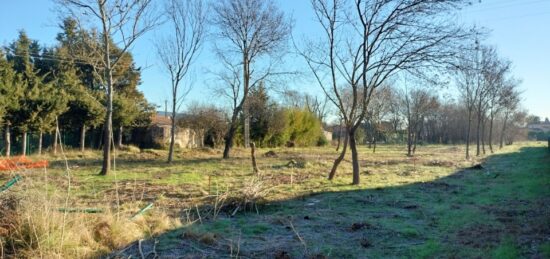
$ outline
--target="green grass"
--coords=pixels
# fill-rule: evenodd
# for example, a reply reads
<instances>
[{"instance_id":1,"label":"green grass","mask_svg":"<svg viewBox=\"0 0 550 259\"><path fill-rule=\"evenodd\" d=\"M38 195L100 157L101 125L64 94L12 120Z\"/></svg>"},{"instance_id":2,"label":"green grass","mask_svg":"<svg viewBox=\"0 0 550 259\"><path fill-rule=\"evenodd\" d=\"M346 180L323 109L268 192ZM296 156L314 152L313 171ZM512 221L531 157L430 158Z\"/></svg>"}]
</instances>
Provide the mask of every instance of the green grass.
<instances>
[{"instance_id":1,"label":"green grass","mask_svg":"<svg viewBox=\"0 0 550 259\"><path fill-rule=\"evenodd\" d=\"M506 239L493 250L492 257L496 259L514 259L520 257L520 255L519 251L514 243L511 239Z\"/></svg>"},{"instance_id":2,"label":"green grass","mask_svg":"<svg viewBox=\"0 0 550 259\"><path fill-rule=\"evenodd\" d=\"M277 158L258 157L264 201L257 209L242 210L231 217L234 208L222 210L216 219L206 214L213 206L209 196L226 194L239 195L240 191L249 187L255 176L251 169L248 150L236 149L232 159L222 160L219 150L179 150L173 164L164 163L166 151L149 150L140 153L122 152L117 156L117 170L108 176L99 176L99 153L87 152L83 155L72 151L68 155L73 183L72 190L75 202L91 207L108 204L114 206L117 186L121 205L135 208L139 204L155 202L155 207L185 221L197 219L193 224L163 234L158 237L157 253L170 257L187 254L217 257L238 253L246 257L273 257L282 251L297 258L320 255L332 258L395 257L431 258L438 257L487 257L504 258L548 256L550 245L539 235L548 234L550 185L550 155L542 143L520 143L472 161L463 160L463 146L426 145L419 148L414 158L406 158L403 146L380 145L375 153L365 147L360 147L361 185L351 186L351 163L343 162L333 182L326 181L326 176L337 153L332 147L312 148L276 148ZM40 174L28 176L37 182L36 187L51 192L62 190L66 185L62 160L58 157L47 157L53 161L48 171L48 181L44 183ZM294 168L286 166L290 160L302 161L306 166ZM467 170L463 169L477 163L482 163L485 170ZM129 255L137 255L135 247L124 251ZM531 243L517 240L521 236L530 239ZM365 224L354 230L353 223ZM258 154L264 154L268 149L259 149ZM197 210L203 211L199 222ZM536 245L537 249L531 249L527 243Z\"/></svg>"}]
</instances>

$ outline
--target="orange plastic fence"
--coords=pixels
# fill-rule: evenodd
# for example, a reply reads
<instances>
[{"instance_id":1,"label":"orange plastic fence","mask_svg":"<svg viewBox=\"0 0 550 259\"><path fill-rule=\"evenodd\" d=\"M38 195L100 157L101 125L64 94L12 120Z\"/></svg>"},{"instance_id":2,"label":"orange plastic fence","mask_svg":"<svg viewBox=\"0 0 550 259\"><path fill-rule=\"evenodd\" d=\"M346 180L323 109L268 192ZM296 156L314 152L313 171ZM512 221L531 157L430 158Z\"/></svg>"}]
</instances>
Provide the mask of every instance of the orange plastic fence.
<instances>
[{"instance_id":1,"label":"orange plastic fence","mask_svg":"<svg viewBox=\"0 0 550 259\"><path fill-rule=\"evenodd\" d=\"M22 169L39 168L43 168L48 166L48 161L46 160L42 160L34 162L24 156L19 156L17 157L10 158L8 159L0 160L0 171L9 171Z\"/></svg>"}]
</instances>

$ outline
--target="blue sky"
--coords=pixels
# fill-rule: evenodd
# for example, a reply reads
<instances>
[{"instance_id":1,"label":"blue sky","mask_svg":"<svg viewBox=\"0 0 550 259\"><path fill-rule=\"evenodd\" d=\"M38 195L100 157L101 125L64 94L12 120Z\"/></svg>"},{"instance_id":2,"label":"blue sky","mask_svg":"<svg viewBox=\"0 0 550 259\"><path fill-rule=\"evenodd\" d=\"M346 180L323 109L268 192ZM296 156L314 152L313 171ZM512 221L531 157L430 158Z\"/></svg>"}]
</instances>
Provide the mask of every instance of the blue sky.
<instances>
[{"instance_id":1,"label":"blue sky","mask_svg":"<svg viewBox=\"0 0 550 259\"><path fill-rule=\"evenodd\" d=\"M530 113L543 117L550 117L550 0L484 0L480 2L474 0L475 4L459 13L460 22L469 25L476 24L487 28L492 31L487 43L497 46L501 56L510 59L514 66L514 75L523 80L522 88L523 92L524 106ZM55 36L59 30L57 25L59 21L55 4L50 0L0 0L0 45L7 44L15 39L19 30L24 29L30 37L45 45L55 44ZM138 66L146 68L143 72L141 89L150 102L164 106L164 100L169 98L169 78L160 68L153 46L153 39L163 33L162 27L142 38L132 50ZM204 48L201 57L195 65L194 88L185 102L209 102L225 105L226 101L214 96L209 86L213 84L212 76L206 71L217 63L212 54L212 48L208 43ZM319 28L313 20L313 15L308 0L277 0L278 4L285 13L292 16L295 22L294 33L298 38L302 35L310 36L315 35ZM289 87L314 94L321 91L312 81L299 79L288 83ZM290 58L286 61L298 67L302 65L302 60Z\"/></svg>"}]
</instances>

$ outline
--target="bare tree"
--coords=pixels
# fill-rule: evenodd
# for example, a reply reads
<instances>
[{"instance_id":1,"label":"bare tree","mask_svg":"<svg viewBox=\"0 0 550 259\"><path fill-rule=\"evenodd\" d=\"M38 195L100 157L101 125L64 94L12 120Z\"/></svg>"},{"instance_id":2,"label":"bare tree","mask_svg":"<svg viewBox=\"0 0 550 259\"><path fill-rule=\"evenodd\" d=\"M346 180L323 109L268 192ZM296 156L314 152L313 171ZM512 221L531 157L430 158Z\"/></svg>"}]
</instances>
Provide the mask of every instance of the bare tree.
<instances>
[{"instance_id":1,"label":"bare tree","mask_svg":"<svg viewBox=\"0 0 550 259\"><path fill-rule=\"evenodd\" d=\"M520 98L520 94L517 88L520 82L516 80L511 80L507 86L502 90L501 95L502 115L502 125L500 134L499 145L500 150L503 146L505 137L507 135L508 125L513 116L519 108Z\"/></svg>"},{"instance_id":2,"label":"bare tree","mask_svg":"<svg viewBox=\"0 0 550 259\"><path fill-rule=\"evenodd\" d=\"M492 48L488 48L484 56L484 63L482 72L484 84L486 85L487 91L487 106L489 123L488 142L491 153L494 153L492 142L493 144L493 131L495 116L501 111L504 100L502 97L502 91L505 90L507 84L513 84L514 79L508 79L506 75L510 72L511 66L511 62L500 58L497 54L496 49Z\"/></svg>"},{"instance_id":3,"label":"bare tree","mask_svg":"<svg viewBox=\"0 0 550 259\"><path fill-rule=\"evenodd\" d=\"M304 94L303 97L305 102L305 106L308 111L314 114L318 117L322 124L325 122L325 119L328 113L327 105L328 103L328 99L326 98L321 99L321 98L317 96L313 96L308 94Z\"/></svg>"},{"instance_id":4,"label":"bare tree","mask_svg":"<svg viewBox=\"0 0 550 259\"><path fill-rule=\"evenodd\" d=\"M401 70L421 75L425 68L442 67L456 53L456 44L469 35L451 23L449 14L467 1L455 0L434 1L430 0L380 0L368 1L356 0L353 6L347 6L347 2L340 0L311 0L317 20L323 28L325 42L316 44L310 43L300 54L305 58L317 81L329 99L334 104L341 114L346 128L352 155L353 177L353 184L359 184L359 163L355 133L367 113L367 108L372 95L376 88ZM346 145L335 162L328 179L333 179L337 167L344 157L346 150Z\"/></svg>"},{"instance_id":5,"label":"bare tree","mask_svg":"<svg viewBox=\"0 0 550 259\"><path fill-rule=\"evenodd\" d=\"M402 104L403 102L403 112L407 125L407 155L412 156L415 152L419 137L423 129L426 117L438 107L437 97L433 95L426 89L413 89L409 90L407 89L403 95Z\"/></svg>"},{"instance_id":6,"label":"bare tree","mask_svg":"<svg viewBox=\"0 0 550 259\"><path fill-rule=\"evenodd\" d=\"M179 0L170 0L166 3L165 12L168 17L170 29L169 34L157 41L156 46L158 56L165 70L170 74L171 84L172 109L170 118L171 118L170 144L167 163L172 163L174 149L176 129L176 116L185 98L192 88L192 83L182 84L188 73L191 66L198 56L204 40L206 25L206 14L202 1L188 0L183 1Z\"/></svg>"},{"instance_id":7,"label":"bare tree","mask_svg":"<svg viewBox=\"0 0 550 259\"><path fill-rule=\"evenodd\" d=\"M227 127L227 118L225 113L223 110L212 105L201 105L197 103L192 103L187 110L178 120L178 124L183 127L190 128L201 136L203 141L200 146L208 145L212 147L218 147L223 141L223 135L225 134Z\"/></svg>"},{"instance_id":8,"label":"bare tree","mask_svg":"<svg viewBox=\"0 0 550 259\"><path fill-rule=\"evenodd\" d=\"M113 71L117 66L124 55L140 37L157 25L159 17L155 15L151 0L57 0L61 7L68 11L68 16L85 18L89 20L92 26L99 26L102 40L101 44L94 44L94 51L97 51L103 58L99 65L102 67L94 66L94 69L102 71L99 73L102 84L106 86L107 101L106 104L107 112L104 126L103 143L103 159L101 175L106 175L110 171L111 165L111 152L113 129L112 125L114 85L113 78ZM117 45L120 49L117 55L113 55L112 44Z\"/></svg>"},{"instance_id":9,"label":"bare tree","mask_svg":"<svg viewBox=\"0 0 550 259\"><path fill-rule=\"evenodd\" d=\"M301 92L294 90L287 89L281 92L283 104L289 107L301 108L306 109L310 112L316 115L322 123L325 123L325 119L329 112L327 105L329 100L326 97L322 98L319 96Z\"/></svg>"},{"instance_id":10,"label":"bare tree","mask_svg":"<svg viewBox=\"0 0 550 259\"><path fill-rule=\"evenodd\" d=\"M475 42L476 45L474 49L465 47L458 57L458 64L455 68L455 80L456 85L460 91L462 98L467 110L468 115L466 139L466 149L465 153L466 159L470 159L470 146L473 117L476 106L480 95L481 87L479 80L478 57L478 38Z\"/></svg>"},{"instance_id":11,"label":"bare tree","mask_svg":"<svg viewBox=\"0 0 550 259\"><path fill-rule=\"evenodd\" d=\"M275 6L271 0L221 0L213 5L214 15L212 22L218 29L217 35L224 40L224 46L217 46L219 56L229 72L220 75L220 79L228 84L226 89L220 91L232 100L232 108L231 123L225 138L224 158L228 158L231 149L238 124L238 116L241 111L245 121L244 128L245 146L248 147L249 141L249 120L247 102L247 98L252 88L256 87L258 83L277 73L273 71L273 63L269 62L264 69L260 68L256 61L264 56L273 56L282 52L281 48L286 41L291 29L290 23L279 9ZM237 56L238 62L233 62L231 53Z\"/></svg>"},{"instance_id":12,"label":"bare tree","mask_svg":"<svg viewBox=\"0 0 550 259\"><path fill-rule=\"evenodd\" d=\"M386 116L390 114L390 110L393 100L390 99L394 96L393 90L389 85L385 85L376 90L371 98L370 104L365 120L370 126L371 131L369 135L372 137L369 141L369 148L373 147L373 153L376 153L377 137L383 130L382 125L383 120Z\"/></svg>"}]
</instances>

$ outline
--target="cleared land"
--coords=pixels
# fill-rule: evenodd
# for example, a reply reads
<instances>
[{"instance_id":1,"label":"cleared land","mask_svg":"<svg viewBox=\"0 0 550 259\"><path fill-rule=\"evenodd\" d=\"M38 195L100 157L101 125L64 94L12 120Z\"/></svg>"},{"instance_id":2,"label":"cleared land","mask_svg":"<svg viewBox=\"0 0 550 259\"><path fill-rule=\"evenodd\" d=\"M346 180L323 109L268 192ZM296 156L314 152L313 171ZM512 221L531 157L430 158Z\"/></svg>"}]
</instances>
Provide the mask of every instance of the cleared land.
<instances>
[{"instance_id":1,"label":"cleared land","mask_svg":"<svg viewBox=\"0 0 550 259\"><path fill-rule=\"evenodd\" d=\"M324 179L337 154L333 148L289 148L273 149L276 157L263 156L269 149L258 150L259 177L252 172L248 150L237 150L233 158L223 161L219 150L181 150L173 164L165 164L166 152L157 150L121 151L117 155L115 172L105 178L97 175L100 167L99 153L67 152L67 165L62 157L47 157L53 161L48 170L31 170L18 173L25 178L0 196L4 210L9 204L7 198L17 200L22 215L41 212L42 217L35 220L35 237L15 248L6 247L7 254L27 255L47 251L49 255L88 257L108 256L121 258L146 256L203 258L236 257L298 258L431 257L514 257L550 258L550 154L544 144L531 142L510 146L479 161L463 161L463 146L420 146L414 158L405 157L403 146L379 146L374 154L366 147L361 147L362 185L351 187L351 163L344 161L333 183ZM60 213L59 208L82 209L87 208L102 209L103 213ZM153 208L134 219L130 219L137 211L152 202ZM2 182L8 181L16 172L0 174ZM4 231L11 233L2 214ZM478 163L482 164L482 169L467 169Z\"/></svg>"}]
</instances>

